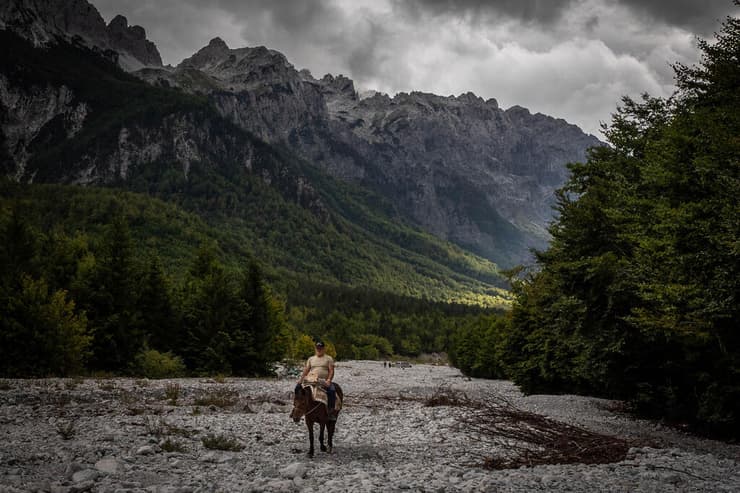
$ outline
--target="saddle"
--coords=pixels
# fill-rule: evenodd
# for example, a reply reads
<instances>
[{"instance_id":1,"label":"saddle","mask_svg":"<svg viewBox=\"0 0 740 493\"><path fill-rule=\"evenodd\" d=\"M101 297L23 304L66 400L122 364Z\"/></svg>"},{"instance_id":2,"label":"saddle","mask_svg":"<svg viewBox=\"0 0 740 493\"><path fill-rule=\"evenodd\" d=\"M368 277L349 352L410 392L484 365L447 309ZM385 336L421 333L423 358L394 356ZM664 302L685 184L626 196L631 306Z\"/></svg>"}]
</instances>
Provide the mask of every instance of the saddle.
<instances>
[{"instance_id":1,"label":"saddle","mask_svg":"<svg viewBox=\"0 0 740 493\"><path fill-rule=\"evenodd\" d=\"M301 388L305 389L310 388L312 393L312 398L314 401L323 403L328 409L328 395L322 381L304 381ZM341 410L342 406L342 400L338 393L335 396L335 401L334 410L337 411Z\"/></svg>"}]
</instances>

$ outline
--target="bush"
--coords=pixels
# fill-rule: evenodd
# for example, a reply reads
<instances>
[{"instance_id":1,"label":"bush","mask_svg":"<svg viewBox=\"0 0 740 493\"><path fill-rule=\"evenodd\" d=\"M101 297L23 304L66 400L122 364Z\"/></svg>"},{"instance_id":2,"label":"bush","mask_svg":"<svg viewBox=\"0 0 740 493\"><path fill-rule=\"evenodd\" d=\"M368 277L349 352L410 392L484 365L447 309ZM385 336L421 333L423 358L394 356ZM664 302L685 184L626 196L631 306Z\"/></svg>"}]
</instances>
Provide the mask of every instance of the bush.
<instances>
[{"instance_id":1,"label":"bush","mask_svg":"<svg viewBox=\"0 0 740 493\"><path fill-rule=\"evenodd\" d=\"M241 451L246 447L234 438L223 435L218 435L210 434L207 436L202 438L202 442L205 448L214 450L235 451Z\"/></svg>"},{"instance_id":2,"label":"bush","mask_svg":"<svg viewBox=\"0 0 740 493\"><path fill-rule=\"evenodd\" d=\"M165 452L169 453L174 452L182 453L187 452L187 449L183 443L179 441L168 438L161 444L161 449Z\"/></svg>"},{"instance_id":3,"label":"bush","mask_svg":"<svg viewBox=\"0 0 740 493\"><path fill-rule=\"evenodd\" d=\"M202 394L195 398L194 403L197 406L210 406L212 405L220 408L224 408L232 406L238 401L238 394L235 390L228 388L217 388Z\"/></svg>"},{"instance_id":4,"label":"bush","mask_svg":"<svg viewBox=\"0 0 740 493\"><path fill-rule=\"evenodd\" d=\"M165 398L169 401L171 405L175 406L180 395L181 390L181 386L176 383L170 383L165 386Z\"/></svg>"},{"instance_id":5,"label":"bush","mask_svg":"<svg viewBox=\"0 0 740 493\"><path fill-rule=\"evenodd\" d=\"M135 371L138 375L153 379L164 378L174 378L184 376L186 368L181 358L170 352L161 353L152 349L147 349L140 352L135 359Z\"/></svg>"}]
</instances>

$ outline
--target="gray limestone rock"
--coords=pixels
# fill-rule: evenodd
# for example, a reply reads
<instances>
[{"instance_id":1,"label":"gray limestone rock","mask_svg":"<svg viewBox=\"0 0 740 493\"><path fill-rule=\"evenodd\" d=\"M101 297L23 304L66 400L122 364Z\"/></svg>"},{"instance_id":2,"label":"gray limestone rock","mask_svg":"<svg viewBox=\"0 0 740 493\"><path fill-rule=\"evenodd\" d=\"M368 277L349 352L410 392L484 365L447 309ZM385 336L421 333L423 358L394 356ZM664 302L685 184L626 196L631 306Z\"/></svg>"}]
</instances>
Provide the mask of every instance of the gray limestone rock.
<instances>
[{"instance_id":1,"label":"gray limestone rock","mask_svg":"<svg viewBox=\"0 0 740 493\"><path fill-rule=\"evenodd\" d=\"M102 473L109 474L114 474L118 472L122 469L122 465L121 461L115 458L103 458L95 463L95 469Z\"/></svg>"},{"instance_id":2,"label":"gray limestone rock","mask_svg":"<svg viewBox=\"0 0 740 493\"><path fill-rule=\"evenodd\" d=\"M84 469L74 473L72 476L72 481L76 483L84 483L89 481L93 481L99 476L99 472L94 469Z\"/></svg>"}]
</instances>

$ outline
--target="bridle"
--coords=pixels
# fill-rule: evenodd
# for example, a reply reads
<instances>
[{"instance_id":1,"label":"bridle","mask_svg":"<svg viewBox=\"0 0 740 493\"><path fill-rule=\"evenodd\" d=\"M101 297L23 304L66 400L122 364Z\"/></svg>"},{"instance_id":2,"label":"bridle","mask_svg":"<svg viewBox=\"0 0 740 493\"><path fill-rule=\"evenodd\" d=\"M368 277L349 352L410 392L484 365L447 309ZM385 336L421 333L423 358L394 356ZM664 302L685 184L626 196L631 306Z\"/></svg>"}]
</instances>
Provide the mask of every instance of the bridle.
<instances>
[{"instance_id":1,"label":"bridle","mask_svg":"<svg viewBox=\"0 0 740 493\"><path fill-rule=\"evenodd\" d=\"M322 402L318 402L315 406L308 411L304 413L303 414L304 417L309 415L319 408L319 407L324 404ZM308 385L317 385L314 383L308 383ZM306 396L310 398L310 393ZM304 400L309 401L309 398Z\"/></svg>"}]
</instances>

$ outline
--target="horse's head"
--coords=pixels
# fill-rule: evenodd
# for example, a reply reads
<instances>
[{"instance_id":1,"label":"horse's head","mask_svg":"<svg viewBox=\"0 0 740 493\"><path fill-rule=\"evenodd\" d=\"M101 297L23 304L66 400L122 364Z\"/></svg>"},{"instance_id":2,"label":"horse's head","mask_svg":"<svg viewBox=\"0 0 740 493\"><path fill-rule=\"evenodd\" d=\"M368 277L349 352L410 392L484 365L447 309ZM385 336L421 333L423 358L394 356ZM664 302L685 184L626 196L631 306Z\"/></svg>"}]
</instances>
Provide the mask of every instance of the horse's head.
<instances>
[{"instance_id":1,"label":"horse's head","mask_svg":"<svg viewBox=\"0 0 740 493\"><path fill-rule=\"evenodd\" d=\"M296 423L305 415L308 409L308 400L310 397L310 389L299 388L301 389L295 394L294 399L294 404L290 416Z\"/></svg>"}]
</instances>

